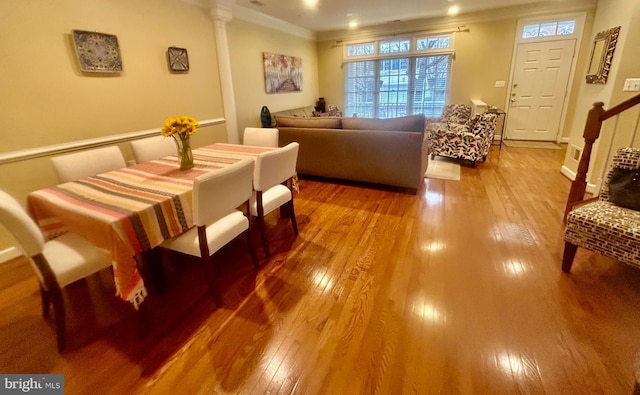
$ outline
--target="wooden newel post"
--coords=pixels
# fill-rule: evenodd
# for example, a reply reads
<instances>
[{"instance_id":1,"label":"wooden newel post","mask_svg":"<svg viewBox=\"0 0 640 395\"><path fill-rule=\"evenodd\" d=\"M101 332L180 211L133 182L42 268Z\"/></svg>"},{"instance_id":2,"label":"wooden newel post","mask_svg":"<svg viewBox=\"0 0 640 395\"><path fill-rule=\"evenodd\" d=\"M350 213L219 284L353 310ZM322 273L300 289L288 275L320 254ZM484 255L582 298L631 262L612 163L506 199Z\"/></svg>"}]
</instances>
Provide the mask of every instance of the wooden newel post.
<instances>
[{"instance_id":1,"label":"wooden newel post","mask_svg":"<svg viewBox=\"0 0 640 395\"><path fill-rule=\"evenodd\" d=\"M584 130L583 136L585 143L578 167L576 177L572 183L564 213L564 221L573 204L584 199L584 195L586 188L586 177L589 167L590 159L593 145L599 136L602 124L601 115L604 111L603 107L605 103L599 102L593 103L593 108L589 110Z\"/></svg>"}]
</instances>

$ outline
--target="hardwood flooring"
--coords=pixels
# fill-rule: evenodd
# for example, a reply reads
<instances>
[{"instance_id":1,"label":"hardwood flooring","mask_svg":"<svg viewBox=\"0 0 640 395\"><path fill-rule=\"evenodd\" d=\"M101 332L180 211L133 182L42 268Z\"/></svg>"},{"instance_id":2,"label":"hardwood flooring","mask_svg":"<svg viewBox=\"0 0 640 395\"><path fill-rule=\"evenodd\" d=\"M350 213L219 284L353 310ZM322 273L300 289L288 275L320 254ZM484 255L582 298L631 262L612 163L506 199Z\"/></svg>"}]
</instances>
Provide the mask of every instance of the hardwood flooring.
<instances>
[{"instance_id":1,"label":"hardwood flooring","mask_svg":"<svg viewBox=\"0 0 640 395\"><path fill-rule=\"evenodd\" d=\"M633 391L634 363L640 347L640 271L579 248L571 275L561 272L562 216L570 182L559 173L565 151L503 147L501 151L493 146L487 161L476 168L462 167L461 181L426 180L417 195L363 185L330 183L303 179L295 201L300 235L295 239L289 221L272 214L267 217L272 257L267 260L259 248L260 270L254 272L242 238L232 243L216 255L223 305L216 309L200 264L175 253L163 256L168 288L163 295L152 293L147 301L151 330L141 338L136 311L115 297L109 271L70 287L67 296L68 349L58 354L52 323L42 318L36 276L22 258L0 266L0 373L64 373L66 394L492 394L627 394ZM260 245L257 232L253 233L255 247Z\"/></svg>"}]
</instances>

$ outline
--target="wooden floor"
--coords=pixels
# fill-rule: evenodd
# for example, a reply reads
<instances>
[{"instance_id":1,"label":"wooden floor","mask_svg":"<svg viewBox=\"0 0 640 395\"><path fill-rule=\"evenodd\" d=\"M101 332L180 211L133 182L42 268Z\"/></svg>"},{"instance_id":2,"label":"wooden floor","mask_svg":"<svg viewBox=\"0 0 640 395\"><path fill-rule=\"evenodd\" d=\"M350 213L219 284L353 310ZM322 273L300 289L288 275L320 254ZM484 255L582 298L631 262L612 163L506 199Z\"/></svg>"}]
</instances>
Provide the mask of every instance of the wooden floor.
<instances>
[{"instance_id":1,"label":"wooden floor","mask_svg":"<svg viewBox=\"0 0 640 395\"><path fill-rule=\"evenodd\" d=\"M272 214L268 218L273 256L267 261L260 248L261 269L254 272L242 238L222 250L217 256L224 306L214 307L200 264L176 255L165 255L168 288L164 295L152 294L148 300L150 333L140 338L137 312L115 297L109 271L87 282L74 283L67 293L69 348L60 354L56 351L53 326L42 318L36 277L23 259L0 265L0 373L64 373L66 394L236 394L631 394L635 359L640 347L640 271L580 249L570 276L561 272L563 209L570 182L559 173L565 150L493 147L486 162L475 168L463 167L460 181L426 180L417 195L363 186L301 180L296 206L300 235L294 239L289 222Z\"/></svg>"}]
</instances>

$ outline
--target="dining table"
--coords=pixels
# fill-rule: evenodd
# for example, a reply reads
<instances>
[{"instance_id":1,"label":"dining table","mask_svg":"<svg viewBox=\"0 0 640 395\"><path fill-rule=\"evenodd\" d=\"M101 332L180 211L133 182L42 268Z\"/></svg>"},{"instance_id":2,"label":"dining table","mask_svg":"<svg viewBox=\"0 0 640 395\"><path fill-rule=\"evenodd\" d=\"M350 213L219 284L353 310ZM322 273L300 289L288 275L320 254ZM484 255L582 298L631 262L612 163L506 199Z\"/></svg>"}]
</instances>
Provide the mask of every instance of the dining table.
<instances>
[{"instance_id":1,"label":"dining table","mask_svg":"<svg viewBox=\"0 0 640 395\"><path fill-rule=\"evenodd\" d=\"M250 158L255 159L260 154L278 148L218 143L193 149L194 168L181 171L178 157L173 155L84 178L31 192L27 197L27 210L43 232L47 240L69 231L79 234L99 248L109 251L112 256L114 279L118 297L132 303L136 310L147 296L147 290L136 257L161 245L164 241L181 234L194 226L192 210L192 191L195 178L206 173L218 171L243 159Z\"/></svg>"}]
</instances>

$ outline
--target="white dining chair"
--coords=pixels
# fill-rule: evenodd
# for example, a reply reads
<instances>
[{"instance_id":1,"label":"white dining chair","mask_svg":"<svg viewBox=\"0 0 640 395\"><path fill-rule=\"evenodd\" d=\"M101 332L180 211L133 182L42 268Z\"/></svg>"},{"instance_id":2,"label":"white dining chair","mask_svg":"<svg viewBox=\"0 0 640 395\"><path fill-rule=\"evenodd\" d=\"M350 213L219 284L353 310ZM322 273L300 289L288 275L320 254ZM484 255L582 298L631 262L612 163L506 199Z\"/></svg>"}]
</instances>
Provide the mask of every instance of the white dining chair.
<instances>
[{"instance_id":1,"label":"white dining chair","mask_svg":"<svg viewBox=\"0 0 640 395\"><path fill-rule=\"evenodd\" d=\"M39 280L42 303L42 311L43 317L48 318L51 303L53 306L58 349L62 350L65 345L65 311L62 293L63 288L74 282L87 277L112 265L112 258L110 254L93 246L89 241L74 233L69 232L46 242L44 236L36 224L29 216L20 204L9 194L0 189L0 222L14 237L35 270Z\"/></svg>"},{"instance_id":2,"label":"white dining chair","mask_svg":"<svg viewBox=\"0 0 640 395\"><path fill-rule=\"evenodd\" d=\"M266 256L270 256L270 252L266 238L264 216L283 205L290 218L294 233L297 236L298 231L294 208L292 188L292 178L295 174L299 146L298 142L292 142L284 147L258 155L254 175L254 191L251 204L251 215L258 219L261 237Z\"/></svg>"},{"instance_id":3,"label":"white dining chair","mask_svg":"<svg viewBox=\"0 0 640 395\"><path fill-rule=\"evenodd\" d=\"M106 147L78 152L59 156L51 158L52 164L59 178L60 182L67 182L126 167L126 163L121 151L116 145Z\"/></svg>"},{"instance_id":4,"label":"white dining chair","mask_svg":"<svg viewBox=\"0 0 640 395\"><path fill-rule=\"evenodd\" d=\"M258 270L258 261L250 239L250 222L248 217L237 208L243 206L249 214L249 202L252 195L252 181L255 162L251 159L244 159L219 171L207 173L196 178L193 187L193 216L195 226L186 232L163 243L162 247L182 253L198 257L205 263L211 260L214 253L244 232L254 268ZM209 279L211 290L219 304L212 274L213 263L204 265L205 270Z\"/></svg>"},{"instance_id":5,"label":"white dining chair","mask_svg":"<svg viewBox=\"0 0 640 395\"><path fill-rule=\"evenodd\" d=\"M133 155L137 163L142 163L161 158L167 156L176 154L177 149L173 138L160 135L133 141L130 143Z\"/></svg>"},{"instance_id":6,"label":"white dining chair","mask_svg":"<svg viewBox=\"0 0 640 395\"><path fill-rule=\"evenodd\" d=\"M270 147L278 147L279 141L279 130L276 128L264 128L246 127L244 131L243 140L243 145L248 145Z\"/></svg>"}]
</instances>

